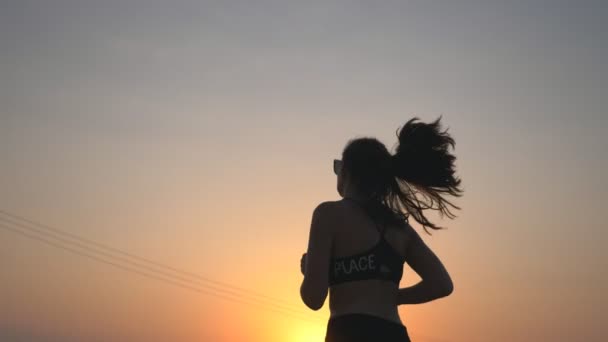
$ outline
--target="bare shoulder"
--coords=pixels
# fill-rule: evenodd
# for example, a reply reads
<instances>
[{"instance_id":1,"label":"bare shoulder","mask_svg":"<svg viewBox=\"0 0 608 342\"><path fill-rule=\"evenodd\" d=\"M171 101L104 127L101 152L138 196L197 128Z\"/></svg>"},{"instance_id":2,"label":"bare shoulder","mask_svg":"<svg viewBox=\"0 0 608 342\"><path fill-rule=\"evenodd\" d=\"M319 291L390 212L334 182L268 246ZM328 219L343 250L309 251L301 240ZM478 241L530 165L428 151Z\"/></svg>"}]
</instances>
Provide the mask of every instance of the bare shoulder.
<instances>
[{"instance_id":1,"label":"bare shoulder","mask_svg":"<svg viewBox=\"0 0 608 342\"><path fill-rule=\"evenodd\" d=\"M344 204L340 201L324 201L316 206L313 212L313 220L322 221L330 226L334 226L336 222L340 221L340 219L344 212Z\"/></svg>"},{"instance_id":2,"label":"bare shoulder","mask_svg":"<svg viewBox=\"0 0 608 342\"><path fill-rule=\"evenodd\" d=\"M336 224L337 218L339 215L339 206L336 202L332 201L325 201L317 205L314 210L312 215L311 234L319 237L323 236L324 238L329 236L333 236Z\"/></svg>"},{"instance_id":3,"label":"bare shoulder","mask_svg":"<svg viewBox=\"0 0 608 342\"><path fill-rule=\"evenodd\" d=\"M404 222L403 226L404 230L403 230L407 237L408 244L418 240L422 240L421 236L420 235L412 225L408 222Z\"/></svg>"},{"instance_id":4,"label":"bare shoulder","mask_svg":"<svg viewBox=\"0 0 608 342\"><path fill-rule=\"evenodd\" d=\"M343 208L343 204L339 201L324 201L317 205L314 210L313 214L316 216L322 216L325 218L335 217Z\"/></svg>"}]
</instances>

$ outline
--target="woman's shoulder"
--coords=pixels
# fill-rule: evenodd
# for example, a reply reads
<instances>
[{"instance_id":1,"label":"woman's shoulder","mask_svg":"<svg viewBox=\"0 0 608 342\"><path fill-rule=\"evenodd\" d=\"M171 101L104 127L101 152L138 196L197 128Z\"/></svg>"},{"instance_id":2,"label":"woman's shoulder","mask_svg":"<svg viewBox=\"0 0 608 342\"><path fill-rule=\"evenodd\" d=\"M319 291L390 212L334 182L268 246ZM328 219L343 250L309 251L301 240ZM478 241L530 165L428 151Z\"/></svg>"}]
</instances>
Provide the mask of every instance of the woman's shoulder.
<instances>
[{"instance_id":1,"label":"woman's shoulder","mask_svg":"<svg viewBox=\"0 0 608 342\"><path fill-rule=\"evenodd\" d=\"M332 221L335 223L342 222L345 216L348 216L352 210L344 200L335 200L333 201L324 201L318 204L315 208L313 212L313 217L321 218L326 221Z\"/></svg>"},{"instance_id":2,"label":"woman's shoulder","mask_svg":"<svg viewBox=\"0 0 608 342\"><path fill-rule=\"evenodd\" d=\"M325 212L333 210L338 206L338 202L340 201L323 201L316 205L313 212Z\"/></svg>"},{"instance_id":3,"label":"woman's shoulder","mask_svg":"<svg viewBox=\"0 0 608 342\"><path fill-rule=\"evenodd\" d=\"M342 200L337 200L331 201L329 200L321 202L315 207L315 211L319 210L320 211L332 211L343 210L346 206L346 201Z\"/></svg>"},{"instance_id":4,"label":"woman's shoulder","mask_svg":"<svg viewBox=\"0 0 608 342\"><path fill-rule=\"evenodd\" d=\"M342 209L342 204L338 201L324 201L318 204L317 204L313 211L313 217L319 218L323 217L325 219L329 219L337 216Z\"/></svg>"}]
</instances>

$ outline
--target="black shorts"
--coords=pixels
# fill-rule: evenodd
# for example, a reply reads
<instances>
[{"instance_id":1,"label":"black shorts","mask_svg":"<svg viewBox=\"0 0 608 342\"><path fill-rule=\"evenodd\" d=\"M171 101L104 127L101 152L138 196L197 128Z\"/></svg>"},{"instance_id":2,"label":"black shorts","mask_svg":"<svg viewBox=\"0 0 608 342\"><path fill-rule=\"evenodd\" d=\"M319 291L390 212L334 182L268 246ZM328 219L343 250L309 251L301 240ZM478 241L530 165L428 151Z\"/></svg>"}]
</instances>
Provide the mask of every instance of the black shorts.
<instances>
[{"instance_id":1,"label":"black shorts","mask_svg":"<svg viewBox=\"0 0 608 342\"><path fill-rule=\"evenodd\" d=\"M375 316L367 314L346 314L339 316L330 318L327 327L325 342L411 342L406 328L404 325Z\"/></svg>"}]
</instances>

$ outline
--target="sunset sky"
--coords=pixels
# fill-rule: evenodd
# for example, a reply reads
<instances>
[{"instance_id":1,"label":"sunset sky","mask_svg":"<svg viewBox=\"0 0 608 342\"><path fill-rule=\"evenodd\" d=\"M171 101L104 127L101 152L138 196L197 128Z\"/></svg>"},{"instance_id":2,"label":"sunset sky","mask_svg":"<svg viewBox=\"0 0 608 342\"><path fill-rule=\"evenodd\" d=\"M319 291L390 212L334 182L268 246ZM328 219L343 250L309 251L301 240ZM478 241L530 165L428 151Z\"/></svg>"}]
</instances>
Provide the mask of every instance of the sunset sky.
<instances>
[{"instance_id":1,"label":"sunset sky","mask_svg":"<svg viewBox=\"0 0 608 342\"><path fill-rule=\"evenodd\" d=\"M0 4L0 210L204 278L175 284L111 265L41 241L41 235L0 213L0 342L114 341L118 342L205 341L299 342L322 341L329 309L312 312L299 300L300 258L306 247L312 211L320 202L340 199L331 165L351 137L377 136L391 151L396 142L395 131L414 115L427 122L440 117L456 141L456 165L465 193L453 202L462 207L454 221L429 215L448 230L423 236L451 274L456 288L451 296L425 304L400 307L401 318L415 342L606 341L608 234L603 211L608 208L608 138L608 4L604 1L215 1L5 1ZM413 285L420 279L406 266L401 286ZM106 255L106 259L125 267L124 259Z\"/></svg>"}]
</instances>

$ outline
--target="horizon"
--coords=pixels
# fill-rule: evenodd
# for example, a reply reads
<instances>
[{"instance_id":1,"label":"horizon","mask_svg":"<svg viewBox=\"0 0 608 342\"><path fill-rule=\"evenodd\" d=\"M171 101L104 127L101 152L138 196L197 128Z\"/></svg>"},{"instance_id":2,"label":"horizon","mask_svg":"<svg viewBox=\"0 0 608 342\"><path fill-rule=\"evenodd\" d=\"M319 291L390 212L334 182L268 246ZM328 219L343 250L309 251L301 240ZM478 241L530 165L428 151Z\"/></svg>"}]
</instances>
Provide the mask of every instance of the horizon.
<instances>
[{"instance_id":1,"label":"horizon","mask_svg":"<svg viewBox=\"0 0 608 342\"><path fill-rule=\"evenodd\" d=\"M392 153L397 142L395 131L414 116L427 123L438 118L455 140L456 173L462 179L463 197L449 199L461 208L453 221L428 212L430 220L449 229L426 235L417 221L412 224L442 261L454 280L454 294L426 304L401 306L398 311L414 341L456 342L507 341L605 341L602 310L608 307L608 274L602 272L608 239L602 214L608 193L604 172L608 167L605 132L608 127L607 6L599 2L538 1L501 3L472 1L427 2L263 1L254 4L244 1L55 1L7 2L0 12L0 159L0 341L104 341L127 342L189 341L323 341L329 301L317 312L308 310L299 298L300 258L306 247L312 212L318 203L339 199L332 163L352 137L377 137ZM401 286L414 285L420 278L406 264Z\"/></svg>"}]
</instances>

